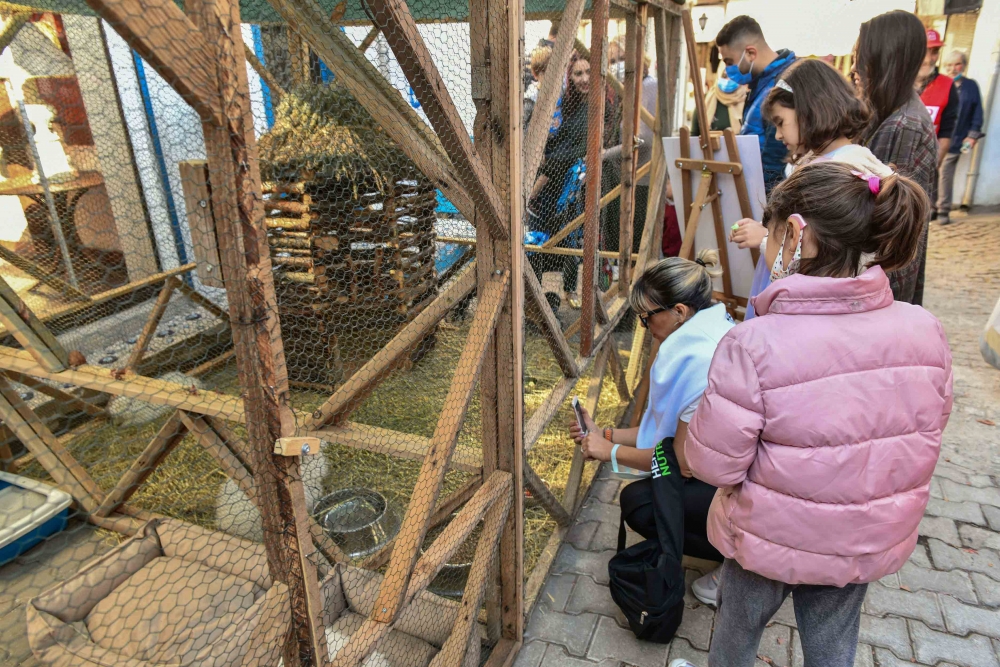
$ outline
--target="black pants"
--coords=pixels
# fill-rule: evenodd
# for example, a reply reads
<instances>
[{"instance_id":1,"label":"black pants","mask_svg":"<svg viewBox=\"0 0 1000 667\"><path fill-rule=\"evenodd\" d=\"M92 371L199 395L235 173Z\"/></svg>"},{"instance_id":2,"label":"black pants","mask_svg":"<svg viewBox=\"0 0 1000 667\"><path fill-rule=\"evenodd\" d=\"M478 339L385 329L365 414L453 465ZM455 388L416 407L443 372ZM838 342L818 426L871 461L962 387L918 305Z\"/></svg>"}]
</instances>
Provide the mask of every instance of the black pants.
<instances>
[{"instance_id":1,"label":"black pants","mask_svg":"<svg viewBox=\"0 0 1000 667\"><path fill-rule=\"evenodd\" d=\"M683 517L684 532L683 553L691 557L722 562L724 557L707 539L707 521L709 509L717 488L693 477L683 479L683 507L672 508L677 512L677 519ZM624 518L628 526L647 539L657 539L651 479L643 479L626 486L621 490L620 502Z\"/></svg>"}]
</instances>

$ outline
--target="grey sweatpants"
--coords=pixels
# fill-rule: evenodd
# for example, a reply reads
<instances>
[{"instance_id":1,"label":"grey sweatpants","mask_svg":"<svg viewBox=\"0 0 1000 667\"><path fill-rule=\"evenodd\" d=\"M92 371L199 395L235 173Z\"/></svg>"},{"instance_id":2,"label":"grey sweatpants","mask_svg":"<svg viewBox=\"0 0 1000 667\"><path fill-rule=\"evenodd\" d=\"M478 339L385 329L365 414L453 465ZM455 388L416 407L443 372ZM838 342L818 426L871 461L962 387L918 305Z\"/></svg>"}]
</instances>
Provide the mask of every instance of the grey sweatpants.
<instances>
[{"instance_id":1,"label":"grey sweatpants","mask_svg":"<svg viewBox=\"0 0 1000 667\"><path fill-rule=\"evenodd\" d=\"M767 624L789 594L794 592L793 604L806 667L853 667L858 639L861 609L867 590L867 584L850 584L842 588L818 585L791 585L769 579L744 569L735 560L727 559L724 563L718 591L718 608L709 656L709 667L753 667L763 632Z\"/></svg>"},{"instance_id":2,"label":"grey sweatpants","mask_svg":"<svg viewBox=\"0 0 1000 667\"><path fill-rule=\"evenodd\" d=\"M948 153L939 169L938 194L938 199L936 206L939 221L950 217L953 193L954 179L957 163L961 156L961 153Z\"/></svg>"}]
</instances>

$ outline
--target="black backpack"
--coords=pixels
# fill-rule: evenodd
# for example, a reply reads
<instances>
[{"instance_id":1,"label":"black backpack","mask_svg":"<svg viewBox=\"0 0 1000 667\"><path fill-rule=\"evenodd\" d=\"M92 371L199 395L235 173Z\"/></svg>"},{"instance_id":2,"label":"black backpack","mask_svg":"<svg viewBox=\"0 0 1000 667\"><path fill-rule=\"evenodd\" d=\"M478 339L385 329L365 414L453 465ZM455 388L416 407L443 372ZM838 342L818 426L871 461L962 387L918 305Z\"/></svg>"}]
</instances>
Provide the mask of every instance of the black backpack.
<instances>
[{"instance_id":1,"label":"black backpack","mask_svg":"<svg viewBox=\"0 0 1000 667\"><path fill-rule=\"evenodd\" d=\"M653 459L653 476L650 481L655 510L657 539L648 539L626 549L625 520L633 509L622 504L618 546L618 552L609 563L610 590L612 597L627 618L631 629L638 639L658 643L670 643L683 619L685 580L681 561L684 535L683 498L683 484L673 447L673 438L666 438L655 447Z\"/></svg>"}]
</instances>

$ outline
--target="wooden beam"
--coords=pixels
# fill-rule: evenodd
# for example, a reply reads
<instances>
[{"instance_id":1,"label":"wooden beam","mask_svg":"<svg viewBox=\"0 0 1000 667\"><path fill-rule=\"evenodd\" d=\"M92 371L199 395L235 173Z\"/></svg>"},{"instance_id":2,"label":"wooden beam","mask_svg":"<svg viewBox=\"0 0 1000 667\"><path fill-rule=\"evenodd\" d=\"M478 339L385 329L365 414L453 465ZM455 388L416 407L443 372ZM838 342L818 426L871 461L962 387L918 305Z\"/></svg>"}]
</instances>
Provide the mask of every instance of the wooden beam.
<instances>
[{"instance_id":1,"label":"wooden beam","mask_svg":"<svg viewBox=\"0 0 1000 667\"><path fill-rule=\"evenodd\" d=\"M13 42L20 30L31 18L33 12L27 11L15 11L9 15L0 32L0 53Z\"/></svg>"},{"instance_id":2,"label":"wooden beam","mask_svg":"<svg viewBox=\"0 0 1000 667\"><path fill-rule=\"evenodd\" d=\"M476 284L475 262L471 262L449 287L440 294L344 383L301 426L306 430L314 430L322 428L327 424L344 420L396 366L403 355L408 354L449 311L472 291Z\"/></svg>"},{"instance_id":3,"label":"wooden beam","mask_svg":"<svg viewBox=\"0 0 1000 667\"><path fill-rule=\"evenodd\" d=\"M209 39L191 22L172 0L87 0L87 4L114 28L116 32L156 70L198 114L201 119L218 125L222 125L222 108L218 94L218 81L215 75L216 67L210 54Z\"/></svg>"},{"instance_id":4,"label":"wooden beam","mask_svg":"<svg viewBox=\"0 0 1000 667\"><path fill-rule=\"evenodd\" d=\"M88 402L87 400L25 374L14 371L2 371L9 379L55 399L61 404L64 412L74 411L96 417L106 416L106 412L101 406Z\"/></svg>"},{"instance_id":5,"label":"wooden beam","mask_svg":"<svg viewBox=\"0 0 1000 667\"><path fill-rule=\"evenodd\" d=\"M33 312L18 296L2 277L0 277L0 320L21 346L40 364L50 371L60 371L69 366L68 354L52 333L38 319Z\"/></svg>"},{"instance_id":6,"label":"wooden beam","mask_svg":"<svg viewBox=\"0 0 1000 667\"><path fill-rule=\"evenodd\" d=\"M357 48L361 53L366 53L367 51L377 38L380 33L379 27L373 25Z\"/></svg>"},{"instance_id":7,"label":"wooden beam","mask_svg":"<svg viewBox=\"0 0 1000 667\"><path fill-rule=\"evenodd\" d=\"M524 270L525 291L529 306L535 310L541 315L540 322L545 330L544 335L565 377L577 377L577 369L573 353L562 331L561 326L544 295L543 290L532 268L528 262L523 262Z\"/></svg>"},{"instance_id":8,"label":"wooden beam","mask_svg":"<svg viewBox=\"0 0 1000 667\"><path fill-rule=\"evenodd\" d=\"M0 415L6 425L35 457L56 483L70 493L79 504L88 512L94 511L103 498L99 488L86 471L65 448L40 419L23 400L4 377L0 375Z\"/></svg>"},{"instance_id":9,"label":"wooden beam","mask_svg":"<svg viewBox=\"0 0 1000 667\"><path fill-rule=\"evenodd\" d=\"M458 550L491 507L512 493L511 475L502 471L495 471L427 549L414 568L401 604L400 614L413 599L428 586L448 560ZM337 655L331 667L356 667L364 662L391 630L393 624L379 621L373 617L379 609L377 601L371 618L366 620ZM383 579L383 587L387 579L387 575Z\"/></svg>"},{"instance_id":10,"label":"wooden beam","mask_svg":"<svg viewBox=\"0 0 1000 667\"><path fill-rule=\"evenodd\" d=\"M508 238L509 224L507 207L493 183L486 168L477 155L457 109L404 0L369 0L374 20L396 56L396 60L410 84L424 111L456 168L466 190L473 199L479 212L484 216L496 238ZM477 73L474 69L473 75L474 97Z\"/></svg>"},{"instance_id":11,"label":"wooden beam","mask_svg":"<svg viewBox=\"0 0 1000 667\"><path fill-rule=\"evenodd\" d=\"M246 444L255 483L270 574L289 588L291 622L281 653L285 667L327 664L327 644L323 627L317 566L298 458L278 456L273 452L275 440L295 434L296 422L289 400L289 386L266 230L258 159L238 5L234 0L185 0L185 10L206 37L223 115L220 125L202 124L209 168L212 203L226 288L241 392L246 415Z\"/></svg>"},{"instance_id":12,"label":"wooden beam","mask_svg":"<svg viewBox=\"0 0 1000 667\"><path fill-rule=\"evenodd\" d=\"M701 214L714 182L714 175L710 172L704 172L701 177L698 190L691 204L685 226L682 245L679 256L683 258L694 259L694 243Z\"/></svg>"},{"instance_id":13,"label":"wooden beam","mask_svg":"<svg viewBox=\"0 0 1000 667\"><path fill-rule=\"evenodd\" d=\"M479 286L479 304L447 395L428 453L420 470L403 524L396 539L396 545L371 618L384 623L391 623L399 613L413 569L441 488L445 473L470 403L486 350L510 284L510 273L505 273L489 283Z\"/></svg>"},{"instance_id":14,"label":"wooden beam","mask_svg":"<svg viewBox=\"0 0 1000 667\"><path fill-rule=\"evenodd\" d=\"M94 512L97 517L106 517L134 494L165 458L183 439L189 430L182 422L177 410L171 417L166 421L144 450L106 496Z\"/></svg>"},{"instance_id":15,"label":"wooden beam","mask_svg":"<svg viewBox=\"0 0 1000 667\"><path fill-rule=\"evenodd\" d=\"M4 246L0 244L0 257L17 268L43 283L72 299L77 299L85 302L90 301L90 297L52 273L43 269L30 260L10 250Z\"/></svg>"},{"instance_id":16,"label":"wooden beam","mask_svg":"<svg viewBox=\"0 0 1000 667\"><path fill-rule=\"evenodd\" d=\"M313 436L335 444L378 453L409 460L424 460L430 449L431 439L410 434L352 422L346 422L340 425L311 430L301 429L297 432L301 435ZM451 469L477 474L482 473L482 456L478 450L457 445L449 465Z\"/></svg>"},{"instance_id":17,"label":"wooden beam","mask_svg":"<svg viewBox=\"0 0 1000 667\"><path fill-rule=\"evenodd\" d=\"M398 615L407 590L407 586L438 497L448 463L457 443L457 438L474 390L488 342L492 336L510 283L510 273L505 273L488 284L479 284L479 302L469 335L461 355L432 440L431 447L421 469L407 512L396 541L396 546L374 608L372 619L389 624Z\"/></svg>"},{"instance_id":18,"label":"wooden beam","mask_svg":"<svg viewBox=\"0 0 1000 667\"><path fill-rule=\"evenodd\" d=\"M544 254L571 256L582 257L584 252L580 249L561 247L550 247L526 244L522 247L525 252L538 252ZM460 237L446 237L438 236L436 240L441 243L449 243L474 247L478 241L474 238ZM610 251L601 251L597 254L602 258L611 259L619 259L619 253ZM439 282L447 282L447 278L439 278Z\"/></svg>"},{"instance_id":19,"label":"wooden beam","mask_svg":"<svg viewBox=\"0 0 1000 667\"><path fill-rule=\"evenodd\" d=\"M512 503L512 494L505 494L492 505L485 515L481 532L454 628L440 650L431 661L430 667L461 667L467 648L476 628L480 608L483 602L493 569L492 565L498 550L501 532Z\"/></svg>"},{"instance_id":20,"label":"wooden beam","mask_svg":"<svg viewBox=\"0 0 1000 667\"><path fill-rule=\"evenodd\" d=\"M528 462L524 462L524 478L526 487L540 504L556 522L560 526L569 526L572 522L572 517L549 489L545 482L539 478Z\"/></svg>"},{"instance_id":21,"label":"wooden beam","mask_svg":"<svg viewBox=\"0 0 1000 667\"><path fill-rule=\"evenodd\" d=\"M164 314L174 290L180 282L177 278L169 278L162 288L149 314L137 341L132 350L125 366L125 370L135 372Z\"/></svg>"},{"instance_id":22,"label":"wooden beam","mask_svg":"<svg viewBox=\"0 0 1000 667\"><path fill-rule=\"evenodd\" d=\"M246 60L261 79L267 86L276 106L286 94L285 90L269 71L266 67L256 56L256 55L250 47L244 44L244 55Z\"/></svg>"},{"instance_id":23,"label":"wooden beam","mask_svg":"<svg viewBox=\"0 0 1000 667\"><path fill-rule=\"evenodd\" d=\"M182 187L184 204L194 257L198 267L197 273L201 283L209 287L224 288L225 284L220 260L210 185L210 179L207 160L184 160L177 163Z\"/></svg>"},{"instance_id":24,"label":"wooden beam","mask_svg":"<svg viewBox=\"0 0 1000 667\"><path fill-rule=\"evenodd\" d=\"M561 19L561 24L566 27L558 33L546 69L552 76L543 77L523 143L524 149L523 192L530 193L533 187L542 158L557 101L562 94L563 74L567 69L575 42L576 28L580 23L586 0L567 0Z\"/></svg>"},{"instance_id":25,"label":"wooden beam","mask_svg":"<svg viewBox=\"0 0 1000 667\"><path fill-rule=\"evenodd\" d=\"M742 174L742 164L734 161L720 161L703 159L679 158L675 160L675 165L680 169L690 171L698 171L720 173L726 173L736 175Z\"/></svg>"},{"instance_id":26,"label":"wooden beam","mask_svg":"<svg viewBox=\"0 0 1000 667\"><path fill-rule=\"evenodd\" d=\"M640 120L640 111L643 107L643 76L646 14L647 4L640 3L633 14L626 15L625 73L624 80L621 163L620 169L622 190L619 223L619 288L627 293L631 280L631 261L635 205L635 185L638 180L635 176L638 164L638 147L634 145Z\"/></svg>"},{"instance_id":27,"label":"wooden beam","mask_svg":"<svg viewBox=\"0 0 1000 667\"><path fill-rule=\"evenodd\" d=\"M60 383L66 383L111 394L136 398L157 405L165 405L197 413L218 416L228 420L241 422L245 420L242 400L238 398L202 389L193 391L191 387L162 380L129 374L116 378L117 371L97 366L83 365L60 372L50 372L34 360L28 352L0 346L0 368Z\"/></svg>"},{"instance_id":28,"label":"wooden beam","mask_svg":"<svg viewBox=\"0 0 1000 667\"><path fill-rule=\"evenodd\" d=\"M609 342L611 349L609 356L610 369L618 391L620 399L624 402L628 402L632 399L630 390L618 351L617 346L613 338Z\"/></svg>"},{"instance_id":29,"label":"wooden beam","mask_svg":"<svg viewBox=\"0 0 1000 667\"><path fill-rule=\"evenodd\" d=\"M588 386L588 392L584 403L585 407L594 419L597 419L599 401L610 350L610 340L600 348ZM574 445L574 451L562 505L571 513L575 511L585 463L580 445Z\"/></svg>"},{"instance_id":30,"label":"wooden beam","mask_svg":"<svg viewBox=\"0 0 1000 667\"><path fill-rule=\"evenodd\" d=\"M179 282L177 289L194 304L197 305L211 314L225 322L229 322L229 314L205 296L189 285L183 282Z\"/></svg>"},{"instance_id":31,"label":"wooden beam","mask_svg":"<svg viewBox=\"0 0 1000 667\"><path fill-rule=\"evenodd\" d=\"M753 216L749 194L745 179L742 172L735 177L737 196L740 205L741 215L745 218L752 218ZM735 135L731 128L726 128L723 133L728 155L730 161L741 165L741 161L739 149L736 140ZM759 256L760 252L758 247L750 247L752 261L755 267L759 260Z\"/></svg>"},{"instance_id":32,"label":"wooden beam","mask_svg":"<svg viewBox=\"0 0 1000 667\"><path fill-rule=\"evenodd\" d=\"M434 133L399 93L340 29L333 25L316 0L270 0L271 5L293 30L306 39L317 54L355 98L400 148L443 193L468 220L475 220L474 203Z\"/></svg>"}]
</instances>

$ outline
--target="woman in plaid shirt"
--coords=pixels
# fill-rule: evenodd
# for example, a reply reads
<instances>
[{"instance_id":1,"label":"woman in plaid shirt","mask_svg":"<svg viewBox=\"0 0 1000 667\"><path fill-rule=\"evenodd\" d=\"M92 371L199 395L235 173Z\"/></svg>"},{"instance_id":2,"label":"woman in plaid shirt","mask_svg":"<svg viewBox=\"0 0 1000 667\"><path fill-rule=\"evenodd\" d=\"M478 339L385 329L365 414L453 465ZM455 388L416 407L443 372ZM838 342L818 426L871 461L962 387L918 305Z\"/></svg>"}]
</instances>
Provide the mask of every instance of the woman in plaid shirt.
<instances>
[{"instance_id":1,"label":"woman in plaid shirt","mask_svg":"<svg viewBox=\"0 0 1000 667\"><path fill-rule=\"evenodd\" d=\"M900 173L914 180L926 193L930 201L936 201L937 142L931 117L913 87L927 48L925 30L919 19L910 12L893 11L878 16L863 24L855 50L855 68L852 74L862 97L869 105L873 116L871 125L862 136L862 141L881 162L892 166ZM918 305L922 304L927 242L926 224L917 256L911 264L888 275L895 299Z\"/></svg>"}]
</instances>

